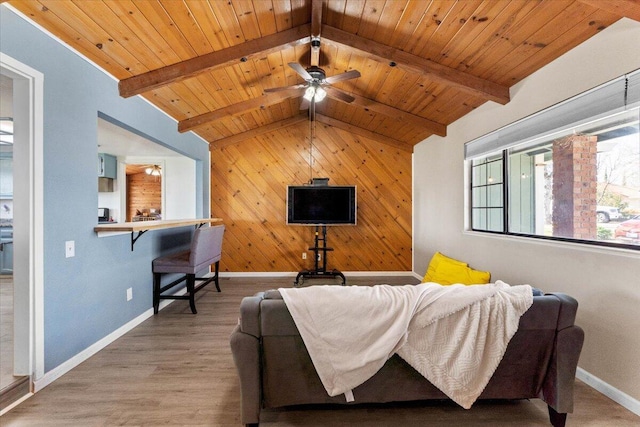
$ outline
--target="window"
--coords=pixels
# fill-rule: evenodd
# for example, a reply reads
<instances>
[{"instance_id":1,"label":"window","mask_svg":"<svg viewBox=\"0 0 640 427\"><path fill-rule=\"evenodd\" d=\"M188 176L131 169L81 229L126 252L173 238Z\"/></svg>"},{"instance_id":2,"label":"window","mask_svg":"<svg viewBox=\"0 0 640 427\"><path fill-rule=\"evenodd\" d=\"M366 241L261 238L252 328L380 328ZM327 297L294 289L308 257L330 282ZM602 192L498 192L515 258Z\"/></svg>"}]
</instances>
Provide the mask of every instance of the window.
<instances>
[{"instance_id":1,"label":"window","mask_svg":"<svg viewBox=\"0 0 640 427\"><path fill-rule=\"evenodd\" d=\"M472 161L472 208L473 228L478 230L499 231L503 231L504 209L503 159L501 155L495 155L477 159Z\"/></svg>"},{"instance_id":2,"label":"window","mask_svg":"<svg viewBox=\"0 0 640 427\"><path fill-rule=\"evenodd\" d=\"M636 72L543 111L467 144L465 150L470 169L471 228L474 230L640 249L640 89L640 73Z\"/></svg>"}]
</instances>

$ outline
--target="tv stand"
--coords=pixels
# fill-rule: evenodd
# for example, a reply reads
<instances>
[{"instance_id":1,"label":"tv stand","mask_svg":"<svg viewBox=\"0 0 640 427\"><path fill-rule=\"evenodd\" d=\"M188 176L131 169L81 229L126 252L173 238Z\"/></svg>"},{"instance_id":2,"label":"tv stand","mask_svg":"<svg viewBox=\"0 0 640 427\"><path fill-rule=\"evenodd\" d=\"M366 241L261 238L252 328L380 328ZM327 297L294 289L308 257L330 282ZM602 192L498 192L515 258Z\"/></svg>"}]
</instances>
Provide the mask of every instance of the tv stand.
<instances>
[{"instance_id":1,"label":"tv stand","mask_svg":"<svg viewBox=\"0 0 640 427\"><path fill-rule=\"evenodd\" d=\"M342 280L342 286L346 286L346 278L340 271L335 269L328 271L326 267L327 263L327 252L333 251L333 248L327 247L326 244L326 226L322 226L322 236L320 236L320 226L316 226L315 237L315 245L308 248L314 252L314 256L315 270L303 270L298 273L294 282L294 287L298 286L302 283L300 279L316 279L330 277L340 277ZM319 266L319 255L322 251L322 267Z\"/></svg>"}]
</instances>

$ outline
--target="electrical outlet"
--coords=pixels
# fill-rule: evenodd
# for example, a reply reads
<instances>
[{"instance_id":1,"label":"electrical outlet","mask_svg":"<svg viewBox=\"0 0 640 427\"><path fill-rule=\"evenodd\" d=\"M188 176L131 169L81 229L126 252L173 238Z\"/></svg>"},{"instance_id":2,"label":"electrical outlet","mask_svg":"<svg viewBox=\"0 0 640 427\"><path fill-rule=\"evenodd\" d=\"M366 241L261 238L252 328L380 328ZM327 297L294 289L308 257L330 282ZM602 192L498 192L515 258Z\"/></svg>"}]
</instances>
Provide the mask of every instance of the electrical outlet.
<instances>
[{"instance_id":1,"label":"electrical outlet","mask_svg":"<svg viewBox=\"0 0 640 427\"><path fill-rule=\"evenodd\" d=\"M307 254L306 252L302 252L302 259L305 260L307 259Z\"/></svg>"},{"instance_id":2,"label":"electrical outlet","mask_svg":"<svg viewBox=\"0 0 640 427\"><path fill-rule=\"evenodd\" d=\"M128 288L126 291L126 295L127 301L131 301L133 297L132 290L132 288Z\"/></svg>"},{"instance_id":3,"label":"electrical outlet","mask_svg":"<svg viewBox=\"0 0 640 427\"><path fill-rule=\"evenodd\" d=\"M74 257L75 255L75 242L73 241L66 241L65 244L65 257L67 258Z\"/></svg>"}]
</instances>

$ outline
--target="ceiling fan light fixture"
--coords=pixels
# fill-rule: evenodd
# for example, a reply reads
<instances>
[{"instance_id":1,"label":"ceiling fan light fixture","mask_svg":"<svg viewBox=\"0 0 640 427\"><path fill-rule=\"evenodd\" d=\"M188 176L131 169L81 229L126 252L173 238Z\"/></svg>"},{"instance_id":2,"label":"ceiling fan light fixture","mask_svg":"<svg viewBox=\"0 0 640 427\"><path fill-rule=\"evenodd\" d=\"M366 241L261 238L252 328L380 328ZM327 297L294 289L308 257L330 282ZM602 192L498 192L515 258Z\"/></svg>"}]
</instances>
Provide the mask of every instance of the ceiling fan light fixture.
<instances>
[{"instance_id":1,"label":"ceiling fan light fixture","mask_svg":"<svg viewBox=\"0 0 640 427\"><path fill-rule=\"evenodd\" d=\"M310 102L311 102L314 97L316 90L314 86L310 86L305 90L305 94L303 96L304 99Z\"/></svg>"},{"instance_id":2,"label":"ceiling fan light fixture","mask_svg":"<svg viewBox=\"0 0 640 427\"><path fill-rule=\"evenodd\" d=\"M318 87L315 92L315 101L317 102L321 102L326 96L326 92L323 88L319 87Z\"/></svg>"},{"instance_id":3,"label":"ceiling fan light fixture","mask_svg":"<svg viewBox=\"0 0 640 427\"><path fill-rule=\"evenodd\" d=\"M326 91L321 87L314 84L308 87L305 91L303 98L309 102L313 100L316 102L321 102L326 96Z\"/></svg>"},{"instance_id":4,"label":"ceiling fan light fixture","mask_svg":"<svg viewBox=\"0 0 640 427\"><path fill-rule=\"evenodd\" d=\"M154 165L145 169L145 173L148 175L156 176L160 176L161 174L161 170L159 166L158 165Z\"/></svg>"}]
</instances>

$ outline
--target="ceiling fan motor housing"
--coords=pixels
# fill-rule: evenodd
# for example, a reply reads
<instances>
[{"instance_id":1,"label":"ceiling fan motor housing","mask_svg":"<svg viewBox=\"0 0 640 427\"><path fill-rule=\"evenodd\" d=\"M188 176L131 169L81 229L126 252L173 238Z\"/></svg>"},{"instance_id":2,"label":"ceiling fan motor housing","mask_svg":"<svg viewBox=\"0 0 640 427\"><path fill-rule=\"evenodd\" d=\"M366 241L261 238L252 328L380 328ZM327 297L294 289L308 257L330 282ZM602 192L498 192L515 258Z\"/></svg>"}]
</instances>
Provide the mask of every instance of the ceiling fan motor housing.
<instances>
[{"instance_id":1,"label":"ceiling fan motor housing","mask_svg":"<svg viewBox=\"0 0 640 427\"><path fill-rule=\"evenodd\" d=\"M312 76L314 80L322 81L326 79L326 75L324 70L321 68L316 66L312 66L307 69L308 73Z\"/></svg>"}]
</instances>

